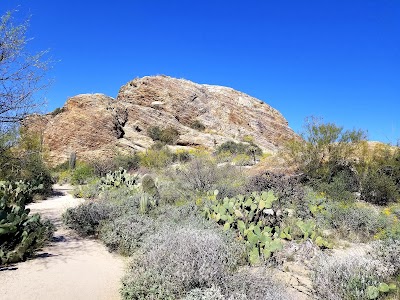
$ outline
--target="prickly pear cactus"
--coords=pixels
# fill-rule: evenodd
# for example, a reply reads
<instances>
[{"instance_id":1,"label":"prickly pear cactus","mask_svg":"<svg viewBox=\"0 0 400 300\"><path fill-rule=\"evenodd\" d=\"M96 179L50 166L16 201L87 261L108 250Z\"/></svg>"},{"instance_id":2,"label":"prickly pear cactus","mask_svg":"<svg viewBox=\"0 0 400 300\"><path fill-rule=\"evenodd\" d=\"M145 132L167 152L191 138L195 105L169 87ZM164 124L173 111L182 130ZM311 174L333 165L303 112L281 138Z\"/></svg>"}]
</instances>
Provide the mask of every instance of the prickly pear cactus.
<instances>
[{"instance_id":1,"label":"prickly pear cactus","mask_svg":"<svg viewBox=\"0 0 400 300\"><path fill-rule=\"evenodd\" d=\"M279 250L283 247L282 242L283 239L291 239L290 228L279 228L280 220L273 205L277 199L271 190L260 193L255 193L245 196L241 195L231 198L226 198L222 200L217 200L217 191L209 196L209 200L204 207L204 213L207 218L214 220L224 227L225 230L232 229L238 234L238 239L244 241L248 250L248 260L250 264L255 265L259 264L264 259L268 259L274 252Z\"/></svg>"},{"instance_id":2,"label":"prickly pear cactus","mask_svg":"<svg viewBox=\"0 0 400 300\"><path fill-rule=\"evenodd\" d=\"M106 176L101 178L101 182L100 189L103 190L108 190L114 188L126 187L132 190L137 190L138 186L138 176L129 174L125 169L121 168L118 168L120 169L114 172L109 172Z\"/></svg>"},{"instance_id":3,"label":"prickly pear cactus","mask_svg":"<svg viewBox=\"0 0 400 300\"><path fill-rule=\"evenodd\" d=\"M0 265L14 263L25 259L34 252L35 249L42 246L47 237L51 235L54 230L52 226L44 224L40 219L39 214L29 215L30 210L25 208L26 198L32 197L32 193L35 189L28 184L21 182L11 183L13 182L0 182Z\"/></svg>"}]
</instances>

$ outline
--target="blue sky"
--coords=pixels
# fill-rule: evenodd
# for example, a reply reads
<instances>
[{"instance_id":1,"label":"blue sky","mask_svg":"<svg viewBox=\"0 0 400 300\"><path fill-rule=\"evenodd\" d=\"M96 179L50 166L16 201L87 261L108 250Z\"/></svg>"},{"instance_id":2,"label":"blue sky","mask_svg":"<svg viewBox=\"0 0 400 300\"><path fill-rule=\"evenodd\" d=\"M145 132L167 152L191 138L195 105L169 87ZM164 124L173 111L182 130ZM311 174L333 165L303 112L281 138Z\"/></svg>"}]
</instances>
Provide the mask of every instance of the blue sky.
<instances>
[{"instance_id":1,"label":"blue sky","mask_svg":"<svg viewBox=\"0 0 400 300\"><path fill-rule=\"evenodd\" d=\"M47 111L62 106L68 97L81 93L99 92L115 97L123 84L136 77L161 74L188 79L196 82L229 86L263 100L281 112L295 131L301 131L306 116L318 116L349 129L360 128L368 131L370 139L396 143L400 136L400 0L368 0L252 1L173 1L81 1L7 0L0 4L1 12L15 8L19 10L17 17L32 15L29 36L34 38L28 46L33 50L49 49L52 57L57 61L49 75L55 81L46 94L48 101Z\"/></svg>"}]
</instances>

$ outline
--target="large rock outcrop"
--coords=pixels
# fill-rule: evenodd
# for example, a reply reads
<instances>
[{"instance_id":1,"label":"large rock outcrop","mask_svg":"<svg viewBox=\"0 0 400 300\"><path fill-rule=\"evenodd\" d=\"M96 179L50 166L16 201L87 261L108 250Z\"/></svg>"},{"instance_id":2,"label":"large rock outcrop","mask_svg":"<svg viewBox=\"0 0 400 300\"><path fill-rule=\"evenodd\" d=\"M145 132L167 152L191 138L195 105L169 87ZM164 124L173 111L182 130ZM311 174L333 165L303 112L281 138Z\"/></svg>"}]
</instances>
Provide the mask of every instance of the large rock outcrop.
<instances>
[{"instance_id":1,"label":"large rock outcrop","mask_svg":"<svg viewBox=\"0 0 400 300\"><path fill-rule=\"evenodd\" d=\"M274 152L287 140L296 136L285 119L278 111L262 101L227 87L197 84L187 80L161 76L134 79L121 88L116 99L100 94L84 94L69 98L59 114L49 114L42 116L32 116L25 120L26 127L41 132L44 144L48 150L50 163L55 164L66 161L70 152L75 151L80 159L94 159L98 157L114 156L118 151L122 152L144 150L154 143L147 135L148 128L154 126L162 128L173 127L179 131L177 146L191 147L200 146L212 148L228 140L241 141L244 136L252 136L255 143L265 151ZM205 125L205 130L201 131L191 128L194 122Z\"/></svg>"}]
</instances>

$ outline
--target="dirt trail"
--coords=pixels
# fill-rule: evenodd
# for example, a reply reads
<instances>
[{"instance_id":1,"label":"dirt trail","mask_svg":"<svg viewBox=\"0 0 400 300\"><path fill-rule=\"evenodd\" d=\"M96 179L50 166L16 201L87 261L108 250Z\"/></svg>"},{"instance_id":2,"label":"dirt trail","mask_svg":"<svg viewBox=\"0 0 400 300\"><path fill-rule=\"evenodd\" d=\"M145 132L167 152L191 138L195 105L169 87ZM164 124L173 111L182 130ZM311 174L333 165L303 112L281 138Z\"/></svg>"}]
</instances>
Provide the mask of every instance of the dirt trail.
<instances>
[{"instance_id":1,"label":"dirt trail","mask_svg":"<svg viewBox=\"0 0 400 300\"><path fill-rule=\"evenodd\" d=\"M67 300L71 299L78 300L114 300L119 299L119 287L124 268L124 262L122 258L116 255L110 254L104 246L96 240L84 239L77 236L73 231L63 228L61 221L61 214L69 207L76 206L84 200L74 198L67 193L69 187L63 186L55 186L55 190L59 195L37 203L33 203L28 206L33 213L40 213L43 217L51 219L57 227L54 240L50 245L46 247L33 259L0 270L0 285L1 289L0 300Z\"/></svg>"}]
</instances>

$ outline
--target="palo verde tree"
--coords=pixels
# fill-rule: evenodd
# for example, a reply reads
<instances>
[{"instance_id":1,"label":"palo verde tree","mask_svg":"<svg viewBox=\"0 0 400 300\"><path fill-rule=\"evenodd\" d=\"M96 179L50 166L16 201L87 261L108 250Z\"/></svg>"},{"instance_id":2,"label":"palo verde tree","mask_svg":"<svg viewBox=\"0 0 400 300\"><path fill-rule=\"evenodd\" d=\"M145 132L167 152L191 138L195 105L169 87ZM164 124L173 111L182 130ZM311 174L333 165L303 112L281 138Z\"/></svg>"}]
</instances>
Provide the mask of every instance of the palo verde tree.
<instances>
[{"instance_id":1,"label":"palo verde tree","mask_svg":"<svg viewBox=\"0 0 400 300\"><path fill-rule=\"evenodd\" d=\"M47 84L43 79L49 67L49 61L45 59L47 51L43 51L32 54L26 50L26 46L29 40L26 36L29 20L27 20L19 24L14 23L13 12L7 12L0 18L0 125L2 130L9 128L10 124L14 124L20 121L30 113L37 111L40 106L44 104L41 100L35 98L36 93L46 88Z\"/></svg>"},{"instance_id":2,"label":"palo verde tree","mask_svg":"<svg viewBox=\"0 0 400 300\"><path fill-rule=\"evenodd\" d=\"M308 183L319 187L324 186L323 190L327 189L325 185L334 183L331 187L332 190L338 190L338 184L341 182L346 185L344 188L349 191L357 191L359 188L359 181L356 174L355 165L357 161L357 152L362 142L366 140L366 133L361 130L345 130L333 123L324 123L320 120L312 117L306 120L305 129L301 135L301 139L296 139L289 142L283 153L288 162L297 167L299 172L303 174L305 179Z\"/></svg>"}]
</instances>

